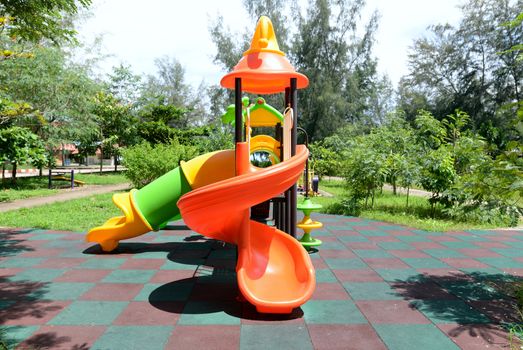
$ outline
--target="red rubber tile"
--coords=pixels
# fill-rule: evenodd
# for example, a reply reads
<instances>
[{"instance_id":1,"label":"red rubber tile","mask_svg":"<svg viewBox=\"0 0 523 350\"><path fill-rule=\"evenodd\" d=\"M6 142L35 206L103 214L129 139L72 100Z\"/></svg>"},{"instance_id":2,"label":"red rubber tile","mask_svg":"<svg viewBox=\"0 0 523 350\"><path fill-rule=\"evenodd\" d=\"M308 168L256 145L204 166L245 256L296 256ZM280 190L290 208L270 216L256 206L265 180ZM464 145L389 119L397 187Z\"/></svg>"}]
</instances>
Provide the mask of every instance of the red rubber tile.
<instances>
[{"instance_id":1,"label":"red rubber tile","mask_svg":"<svg viewBox=\"0 0 523 350\"><path fill-rule=\"evenodd\" d=\"M336 236L358 236L362 235L358 232L353 230L335 230L331 232Z\"/></svg>"},{"instance_id":2,"label":"red rubber tile","mask_svg":"<svg viewBox=\"0 0 523 350\"><path fill-rule=\"evenodd\" d=\"M377 301L357 301L356 304L360 310L371 323L380 324L428 324L432 322L425 317L422 313L412 306L409 301L393 300L380 301L376 300Z\"/></svg>"},{"instance_id":3,"label":"red rubber tile","mask_svg":"<svg viewBox=\"0 0 523 350\"><path fill-rule=\"evenodd\" d=\"M448 247L447 247L435 242L414 242L410 243L411 246L417 249L448 249Z\"/></svg>"},{"instance_id":4,"label":"red rubber tile","mask_svg":"<svg viewBox=\"0 0 523 350\"><path fill-rule=\"evenodd\" d=\"M37 266L37 268L43 268L66 269L70 269L75 267L86 261L87 261L87 259L81 258L51 258L46 260Z\"/></svg>"},{"instance_id":5,"label":"red rubber tile","mask_svg":"<svg viewBox=\"0 0 523 350\"><path fill-rule=\"evenodd\" d=\"M459 252L463 254L473 258L486 257L502 257L501 255L492 251L488 249L480 248L476 249L472 248L461 248L463 249L458 249Z\"/></svg>"},{"instance_id":6,"label":"red rubber tile","mask_svg":"<svg viewBox=\"0 0 523 350\"><path fill-rule=\"evenodd\" d=\"M388 250L387 252L399 258L430 258L431 256L421 251L415 250Z\"/></svg>"},{"instance_id":7,"label":"red rubber tile","mask_svg":"<svg viewBox=\"0 0 523 350\"><path fill-rule=\"evenodd\" d=\"M443 236L426 236L426 238L436 242L459 242L462 240L457 239L457 238L445 235L441 235Z\"/></svg>"},{"instance_id":8,"label":"red rubber tile","mask_svg":"<svg viewBox=\"0 0 523 350\"><path fill-rule=\"evenodd\" d=\"M387 349L379 337L370 325L307 325L315 350L363 350L361 349L383 350Z\"/></svg>"},{"instance_id":9,"label":"red rubber tile","mask_svg":"<svg viewBox=\"0 0 523 350\"><path fill-rule=\"evenodd\" d=\"M433 282L429 281L430 282L396 282L391 285L397 293L401 295L408 300L418 299L427 300L454 300L458 298L445 290L437 284Z\"/></svg>"},{"instance_id":10,"label":"red rubber tile","mask_svg":"<svg viewBox=\"0 0 523 350\"><path fill-rule=\"evenodd\" d=\"M0 281L6 277L14 276L15 275L23 271L25 269L21 268L0 268Z\"/></svg>"},{"instance_id":11,"label":"red rubber tile","mask_svg":"<svg viewBox=\"0 0 523 350\"><path fill-rule=\"evenodd\" d=\"M455 268L488 268L489 266L481 262L474 259L468 258L470 259L462 258L442 258L440 260Z\"/></svg>"},{"instance_id":12,"label":"red rubber tile","mask_svg":"<svg viewBox=\"0 0 523 350\"><path fill-rule=\"evenodd\" d=\"M402 241L392 236L368 236L370 237L366 237L372 242L400 242Z\"/></svg>"},{"instance_id":13,"label":"red rubber tile","mask_svg":"<svg viewBox=\"0 0 523 350\"><path fill-rule=\"evenodd\" d=\"M65 249L51 248L40 248L39 246L39 248L33 251L25 252L17 256L22 257L53 257L58 256L64 252L65 252Z\"/></svg>"},{"instance_id":14,"label":"red rubber tile","mask_svg":"<svg viewBox=\"0 0 523 350\"><path fill-rule=\"evenodd\" d=\"M517 309L517 302L514 300L478 300L474 301L469 301L468 304L469 304L482 313L488 316L489 318L497 323L521 323L521 319L515 310Z\"/></svg>"},{"instance_id":15,"label":"red rubber tile","mask_svg":"<svg viewBox=\"0 0 523 350\"><path fill-rule=\"evenodd\" d=\"M328 250L320 249L319 252L320 252L320 256L324 258L353 258L357 257L352 251L348 250Z\"/></svg>"},{"instance_id":16,"label":"red rubber tile","mask_svg":"<svg viewBox=\"0 0 523 350\"><path fill-rule=\"evenodd\" d=\"M408 230L389 230L386 232L390 235L395 236L415 236L415 233L412 232Z\"/></svg>"},{"instance_id":17,"label":"red rubber tile","mask_svg":"<svg viewBox=\"0 0 523 350\"><path fill-rule=\"evenodd\" d=\"M106 326L48 326L44 325L37 330L31 337L23 342L19 348L24 349L42 349L65 350L77 349L78 350L89 349L101 335L105 332Z\"/></svg>"},{"instance_id":18,"label":"red rubber tile","mask_svg":"<svg viewBox=\"0 0 523 350\"><path fill-rule=\"evenodd\" d=\"M241 297L237 299L243 303L241 304L242 310L241 325L246 325L304 325L305 321L303 317L303 311L299 308L294 309L291 314L262 314L258 313L253 305L247 302Z\"/></svg>"},{"instance_id":19,"label":"red rubber tile","mask_svg":"<svg viewBox=\"0 0 523 350\"><path fill-rule=\"evenodd\" d=\"M183 302L157 302L158 308L145 301L132 301L122 312L113 323L115 325L138 325L136 326L145 325L175 325L178 321L185 305Z\"/></svg>"},{"instance_id":20,"label":"red rubber tile","mask_svg":"<svg viewBox=\"0 0 523 350\"><path fill-rule=\"evenodd\" d=\"M213 326L177 326L174 330L169 340L165 349L203 349L207 350L216 349L239 349L240 343L240 326L211 325Z\"/></svg>"},{"instance_id":21,"label":"red rubber tile","mask_svg":"<svg viewBox=\"0 0 523 350\"><path fill-rule=\"evenodd\" d=\"M110 273L112 272L112 270L100 269L76 269L67 271L62 275L54 280L56 282L99 282Z\"/></svg>"},{"instance_id":22,"label":"red rubber tile","mask_svg":"<svg viewBox=\"0 0 523 350\"><path fill-rule=\"evenodd\" d=\"M312 262L315 269L327 269L328 267L328 266L323 259L319 258L314 258L316 259L311 259Z\"/></svg>"},{"instance_id":23,"label":"red rubber tile","mask_svg":"<svg viewBox=\"0 0 523 350\"><path fill-rule=\"evenodd\" d=\"M167 283L180 280L187 279L193 279L195 271L191 270L158 270L149 281L149 283Z\"/></svg>"},{"instance_id":24,"label":"red rubber tile","mask_svg":"<svg viewBox=\"0 0 523 350\"><path fill-rule=\"evenodd\" d=\"M369 268L369 269L342 270L332 270L332 271L340 282L383 282L383 278L373 270Z\"/></svg>"},{"instance_id":25,"label":"red rubber tile","mask_svg":"<svg viewBox=\"0 0 523 350\"><path fill-rule=\"evenodd\" d=\"M405 263L401 260L397 258L364 258L362 259L369 267L374 268L384 268L399 269L404 268L406 269L411 267Z\"/></svg>"},{"instance_id":26,"label":"red rubber tile","mask_svg":"<svg viewBox=\"0 0 523 350\"><path fill-rule=\"evenodd\" d=\"M344 243L348 248L355 249L375 249L379 248L375 243L371 242L348 242Z\"/></svg>"},{"instance_id":27,"label":"red rubber tile","mask_svg":"<svg viewBox=\"0 0 523 350\"><path fill-rule=\"evenodd\" d=\"M316 288L311 299L320 300L346 300L350 298L346 290L338 283L317 283Z\"/></svg>"},{"instance_id":28,"label":"red rubber tile","mask_svg":"<svg viewBox=\"0 0 523 350\"><path fill-rule=\"evenodd\" d=\"M480 247L483 248L510 248L510 246L506 244L499 242L474 242L475 245Z\"/></svg>"},{"instance_id":29,"label":"red rubber tile","mask_svg":"<svg viewBox=\"0 0 523 350\"><path fill-rule=\"evenodd\" d=\"M26 301L20 301L12 305L8 308L0 311L0 324L7 325L43 325L52 319L71 303L71 301L44 301L40 300L36 301Z\"/></svg>"},{"instance_id":30,"label":"red rubber tile","mask_svg":"<svg viewBox=\"0 0 523 350\"><path fill-rule=\"evenodd\" d=\"M436 326L443 331L447 336L463 350L497 349L507 349L511 348L507 332L499 327L492 325L477 325L469 324L465 325L451 324L440 324ZM515 346L518 347L516 340Z\"/></svg>"},{"instance_id":31,"label":"red rubber tile","mask_svg":"<svg viewBox=\"0 0 523 350\"><path fill-rule=\"evenodd\" d=\"M101 283L96 285L88 291L82 295L79 299L82 300L105 301L129 301L133 300L136 296L143 288L143 284L119 283Z\"/></svg>"},{"instance_id":32,"label":"red rubber tile","mask_svg":"<svg viewBox=\"0 0 523 350\"><path fill-rule=\"evenodd\" d=\"M166 259L132 259L132 258L127 260L118 268L121 269L134 269L132 270L148 269L153 270L158 269L165 264Z\"/></svg>"}]
</instances>

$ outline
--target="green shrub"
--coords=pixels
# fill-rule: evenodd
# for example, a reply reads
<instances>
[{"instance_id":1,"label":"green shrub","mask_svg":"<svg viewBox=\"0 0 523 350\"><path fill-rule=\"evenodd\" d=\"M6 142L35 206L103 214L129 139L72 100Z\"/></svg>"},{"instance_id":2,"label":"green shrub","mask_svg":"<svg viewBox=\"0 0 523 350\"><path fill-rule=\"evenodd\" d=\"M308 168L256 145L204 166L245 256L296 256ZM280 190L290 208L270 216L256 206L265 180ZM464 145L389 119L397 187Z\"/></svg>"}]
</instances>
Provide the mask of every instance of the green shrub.
<instances>
[{"instance_id":1,"label":"green shrub","mask_svg":"<svg viewBox=\"0 0 523 350\"><path fill-rule=\"evenodd\" d=\"M133 146L122 151L124 165L127 169L125 175L132 183L137 188L141 188L153 181L164 174L178 166L180 161L184 160L188 160L198 155L198 151L196 147L192 146L180 145L177 141L173 141L169 144L159 144L152 146L146 142Z\"/></svg>"}]
</instances>

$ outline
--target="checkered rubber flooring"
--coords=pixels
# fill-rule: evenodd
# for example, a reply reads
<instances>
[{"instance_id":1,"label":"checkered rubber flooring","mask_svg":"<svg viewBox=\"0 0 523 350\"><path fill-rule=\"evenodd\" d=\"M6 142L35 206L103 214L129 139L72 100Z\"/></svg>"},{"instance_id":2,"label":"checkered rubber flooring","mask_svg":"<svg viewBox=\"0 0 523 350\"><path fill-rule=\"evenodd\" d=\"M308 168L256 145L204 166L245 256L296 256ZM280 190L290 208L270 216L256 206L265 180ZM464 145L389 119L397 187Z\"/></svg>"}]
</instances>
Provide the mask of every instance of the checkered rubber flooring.
<instances>
[{"instance_id":1,"label":"checkered rubber flooring","mask_svg":"<svg viewBox=\"0 0 523 350\"><path fill-rule=\"evenodd\" d=\"M239 298L234 269L236 256L235 247L197 235L179 222L161 231L123 242L114 254L101 254L97 245L83 243L84 233L25 229L0 231L0 325L5 339L19 348L42 349L295 349L372 349L425 350L503 348L509 347L506 323L518 322L514 308L515 300L502 293L523 275L523 232L507 231L427 232L379 222L339 216L313 215L326 226L314 234L324 242L319 251L311 254L317 273L317 287L312 299L291 315L281 316L259 315L253 307Z\"/></svg>"}]
</instances>

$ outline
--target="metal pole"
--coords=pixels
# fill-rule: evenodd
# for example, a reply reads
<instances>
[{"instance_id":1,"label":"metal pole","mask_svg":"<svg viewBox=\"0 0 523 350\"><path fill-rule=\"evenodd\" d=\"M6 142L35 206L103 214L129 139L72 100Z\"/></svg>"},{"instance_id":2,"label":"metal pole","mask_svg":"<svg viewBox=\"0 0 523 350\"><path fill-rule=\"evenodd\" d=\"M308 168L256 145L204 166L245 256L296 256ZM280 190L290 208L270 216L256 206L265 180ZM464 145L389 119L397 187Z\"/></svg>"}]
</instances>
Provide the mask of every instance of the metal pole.
<instances>
[{"instance_id":1,"label":"metal pole","mask_svg":"<svg viewBox=\"0 0 523 350\"><path fill-rule=\"evenodd\" d=\"M51 189L52 187L52 172L51 167L49 167L48 172L48 189Z\"/></svg>"},{"instance_id":2,"label":"metal pole","mask_svg":"<svg viewBox=\"0 0 523 350\"><path fill-rule=\"evenodd\" d=\"M72 169L71 172L71 177L70 175L71 179L71 189L74 189L74 169Z\"/></svg>"},{"instance_id":3,"label":"metal pole","mask_svg":"<svg viewBox=\"0 0 523 350\"><path fill-rule=\"evenodd\" d=\"M306 161L305 178L304 185L305 191L305 198L308 198L309 180L309 158L308 156ZM308 135L304 128L298 127L297 129L305 134L305 145L308 149Z\"/></svg>"},{"instance_id":4,"label":"metal pole","mask_svg":"<svg viewBox=\"0 0 523 350\"><path fill-rule=\"evenodd\" d=\"M293 112L293 125L291 133L291 156L296 156L297 134L297 121L298 117L297 104L297 78L291 78L290 83L290 99L291 105ZM295 183L290 190L290 229L289 233L290 233L292 237L296 237L297 211L297 184Z\"/></svg>"},{"instance_id":5,"label":"metal pole","mask_svg":"<svg viewBox=\"0 0 523 350\"><path fill-rule=\"evenodd\" d=\"M292 205L291 200L291 189L287 189L284 194L285 198L283 205L283 211L282 209L283 217L283 227L285 232L292 235L290 218L291 216L291 209ZM285 88L285 108L291 107L291 93L290 88ZM281 160L286 160L283 156ZM288 145L284 145L285 148Z\"/></svg>"},{"instance_id":6,"label":"metal pole","mask_svg":"<svg viewBox=\"0 0 523 350\"><path fill-rule=\"evenodd\" d=\"M243 142L243 128L242 107L242 103L241 99L242 91L241 78L235 78L235 143Z\"/></svg>"}]
</instances>

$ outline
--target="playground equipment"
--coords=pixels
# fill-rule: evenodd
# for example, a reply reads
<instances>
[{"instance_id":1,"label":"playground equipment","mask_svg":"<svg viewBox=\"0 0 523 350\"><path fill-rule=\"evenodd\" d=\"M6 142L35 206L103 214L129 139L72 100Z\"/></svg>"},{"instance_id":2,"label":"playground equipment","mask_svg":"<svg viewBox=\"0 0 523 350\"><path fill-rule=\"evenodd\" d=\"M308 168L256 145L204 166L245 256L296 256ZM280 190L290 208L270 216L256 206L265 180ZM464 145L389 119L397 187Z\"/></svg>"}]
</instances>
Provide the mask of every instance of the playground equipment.
<instances>
[{"instance_id":1,"label":"playground equipment","mask_svg":"<svg viewBox=\"0 0 523 350\"><path fill-rule=\"evenodd\" d=\"M49 169L48 178L48 188L51 189L52 187L52 182L55 181L66 181L70 183L70 187L74 189L75 185L79 186L83 186L85 183L84 181L76 180L74 174L75 174L74 169L69 170L71 171L59 170L55 170ZM69 174L69 177L65 176Z\"/></svg>"},{"instance_id":2,"label":"playground equipment","mask_svg":"<svg viewBox=\"0 0 523 350\"><path fill-rule=\"evenodd\" d=\"M230 73L224 76L220 82L223 87L235 90L235 108L229 108L223 119L235 125L235 149L219 151L205 154L188 161L141 189L114 195L113 200L125 215L112 218L103 225L90 230L86 238L89 242L98 242L104 251L113 251L120 240L134 237L159 228L168 221L181 217L191 229L208 237L238 245L237 277L239 288L243 296L262 313L288 313L308 300L315 289L315 272L309 255L296 239L296 183L303 170L309 151L304 145L296 145L297 89L308 86L308 78L296 72L279 48L271 21L266 17L261 16L249 49ZM277 227L268 226L250 219L250 208L283 193L282 216ZM250 106L248 99L241 100L242 91L257 94L264 94L285 92L286 111L282 114L259 98ZM268 152L271 166L264 168L252 166L250 156L257 151ZM275 127L275 138L265 135L251 136L251 128L256 126Z\"/></svg>"}]
</instances>

